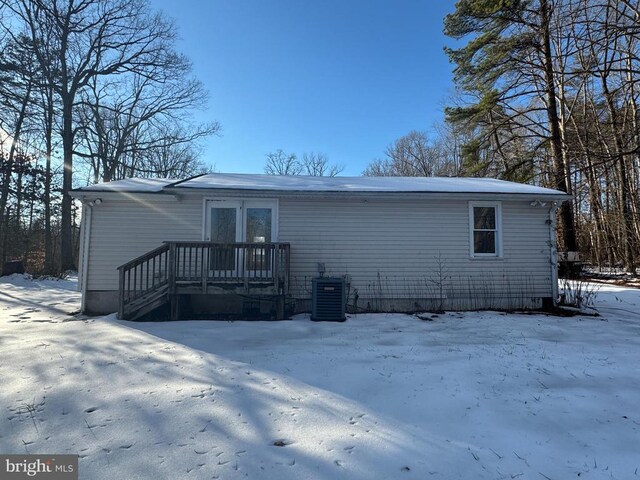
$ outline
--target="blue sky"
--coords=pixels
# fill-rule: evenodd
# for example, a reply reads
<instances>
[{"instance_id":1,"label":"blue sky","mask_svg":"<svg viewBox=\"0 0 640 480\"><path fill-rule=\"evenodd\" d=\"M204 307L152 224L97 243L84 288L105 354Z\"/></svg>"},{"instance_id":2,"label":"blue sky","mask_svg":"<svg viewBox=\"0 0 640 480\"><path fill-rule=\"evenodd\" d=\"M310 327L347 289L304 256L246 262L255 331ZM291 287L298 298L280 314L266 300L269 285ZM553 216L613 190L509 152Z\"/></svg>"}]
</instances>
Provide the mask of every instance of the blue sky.
<instances>
[{"instance_id":1,"label":"blue sky","mask_svg":"<svg viewBox=\"0 0 640 480\"><path fill-rule=\"evenodd\" d=\"M453 8L454 0L284 1L247 0L181 1L151 0L152 4L176 21L181 36L177 47L193 61L195 73L211 94L208 108L200 114L203 119L216 120L223 124L222 136L213 138L204 145L203 159L221 172L262 173L266 154L279 149L298 154L312 151L325 153L331 162L345 164L343 175L359 175L369 162L382 156L387 145L413 129L428 130L443 117L443 107L452 90L451 67L443 51L444 46L453 42L442 34L442 20Z\"/></svg>"}]
</instances>

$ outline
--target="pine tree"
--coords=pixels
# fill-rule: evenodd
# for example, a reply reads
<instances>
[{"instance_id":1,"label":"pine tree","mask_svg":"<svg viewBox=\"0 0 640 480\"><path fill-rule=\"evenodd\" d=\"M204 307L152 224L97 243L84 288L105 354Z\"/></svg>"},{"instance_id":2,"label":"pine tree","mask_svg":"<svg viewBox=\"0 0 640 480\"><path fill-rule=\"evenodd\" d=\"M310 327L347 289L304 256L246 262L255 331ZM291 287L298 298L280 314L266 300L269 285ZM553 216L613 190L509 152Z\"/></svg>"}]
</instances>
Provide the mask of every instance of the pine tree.
<instances>
[{"instance_id":1,"label":"pine tree","mask_svg":"<svg viewBox=\"0 0 640 480\"><path fill-rule=\"evenodd\" d=\"M554 188L572 194L570 170L566 151L563 146L562 127L556 95L554 57L551 44L551 18L558 13L548 0L458 0L454 12L445 18L444 33L457 40L469 39L463 47L445 49L454 65L455 80L463 96L463 105L446 110L448 121L465 124L478 132L475 147L466 149L476 156L482 144L493 143L493 149L507 148L502 157L523 153L521 148L513 148L514 142L529 146L530 153L547 147L552 160L551 167ZM568 250L577 250L572 202L565 202L560 209L560 225L563 247ZM526 158L512 158L513 162L531 162ZM473 163L473 155L466 160ZM537 145L530 143L539 138Z\"/></svg>"}]
</instances>

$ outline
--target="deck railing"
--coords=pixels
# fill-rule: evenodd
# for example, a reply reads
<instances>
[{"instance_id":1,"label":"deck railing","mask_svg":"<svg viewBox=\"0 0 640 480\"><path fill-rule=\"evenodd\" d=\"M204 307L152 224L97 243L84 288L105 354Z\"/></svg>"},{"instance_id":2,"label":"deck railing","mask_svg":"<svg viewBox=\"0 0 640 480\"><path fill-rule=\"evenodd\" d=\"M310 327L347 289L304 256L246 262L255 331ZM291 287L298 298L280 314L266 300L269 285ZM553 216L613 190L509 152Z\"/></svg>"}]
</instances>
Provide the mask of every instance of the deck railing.
<instances>
[{"instance_id":1,"label":"deck railing","mask_svg":"<svg viewBox=\"0 0 640 480\"><path fill-rule=\"evenodd\" d=\"M119 267L120 284L119 289L119 318L126 318L129 307L139 308L146 298L155 299L160 294L178 294L182 288L189 287L190 292L209 293L209 286L225 284L248 288L253 285L271 285L278 295L288 293L290 247L289 243L253 243L165 242L163 245Z\"/></svg>"},{"instance_id":2,"label":"deck railing","mask_svg":"<svg viewBox=\"0 0 640 480\"><path fill-rule=\"evenodd\" d=\"M261 281L277 283L286 279L289 259L289 243L222 243L200 242L167 242L174 249L175 261L175 282L189 282L205 280L215 282L228 282Z\"/></svg>"}]
</instances>

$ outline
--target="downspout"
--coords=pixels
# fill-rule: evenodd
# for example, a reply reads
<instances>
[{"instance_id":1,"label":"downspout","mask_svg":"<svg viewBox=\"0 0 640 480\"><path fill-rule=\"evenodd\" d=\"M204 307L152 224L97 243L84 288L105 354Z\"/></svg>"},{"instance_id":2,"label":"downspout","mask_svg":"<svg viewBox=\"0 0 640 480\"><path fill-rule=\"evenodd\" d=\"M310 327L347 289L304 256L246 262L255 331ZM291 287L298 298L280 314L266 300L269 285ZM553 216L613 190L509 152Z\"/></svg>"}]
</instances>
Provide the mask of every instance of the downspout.
<instances>
[{"instance_id":1,"label":"downspout","mask_svg":"<svg viewBox=\"0 0 640 480\"><path fill-rule=\"evenodd\" d=\"M557 255L556 236L556 219L558 206L557 202L552 202L549 215L550 255L551 276L552 286L552 297L553 306L556 306L559 298L558 283L558 271L557 267L558 263Z\"/></svg>"},{"instance_id":2,"label":"downspout","mask_svg":"<svg viewBox=\"0 0 640 480\"><path fill-rule=\"evenodd\" d=\"M80 257L81 265L80 274L79 289L82 293L81 302L81 312L84 313L86 306L87 281L88 269L89 245L91 227L92 209L92 204L89 202L83 202L81 222L81 235L82 241L80 247Z\"/></svg>"}]
</instances>

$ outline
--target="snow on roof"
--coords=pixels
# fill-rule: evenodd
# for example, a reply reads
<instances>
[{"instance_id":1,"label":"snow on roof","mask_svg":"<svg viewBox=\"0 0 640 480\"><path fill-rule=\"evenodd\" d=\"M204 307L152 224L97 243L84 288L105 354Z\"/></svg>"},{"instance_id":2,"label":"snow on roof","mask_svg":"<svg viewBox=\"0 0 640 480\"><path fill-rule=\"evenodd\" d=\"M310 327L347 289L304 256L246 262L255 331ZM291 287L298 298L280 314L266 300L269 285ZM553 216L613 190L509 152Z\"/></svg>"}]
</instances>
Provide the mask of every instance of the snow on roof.
<instances>
[{"instance_id":1,"label":"snow on roof","mask_svg":"<svg viewBox=\"0 0 640 480\"><path fill-rule=\"evenodd\" d=\"M287 176L256 174L220 174L216 173L199 176L176 184L171 189L224 189L313 192L406 192L473 193L528 194L543 195L567 195L560 191L529 185L487 178L437 177L343 177Z\"/></svg>"},{"instance_id":2,"label":"snow on roof","mask_svg":"<svg viewBox=\"0 0 640 480\"><path fill-rule=\"evenodd\" d=\"M137 178L130 178L127 179L86 186L75 190L79 192L129 192L152 193L156 193L162 191L164 187L177 181L176 179L159 179Z\"/></svg>"},{"instance_id":3,"label":"snow on roof","mask_svg":"<svg viewBox=\"0 0 640 480\"><path fill-rule=\"evenodd\" d=\"M163 191L210 190L242 190L284 192L387 193L479 193L567 196L564 192L536 186L487 178L447 177L341 177L289 176L258 174L227 174L215 173L197 176L183 180L167 179L146 179L134 178L87 186L74 191L79 192L117 192L158 193Z\"/></svg>"}]
</instances>

